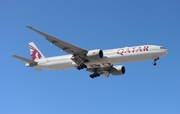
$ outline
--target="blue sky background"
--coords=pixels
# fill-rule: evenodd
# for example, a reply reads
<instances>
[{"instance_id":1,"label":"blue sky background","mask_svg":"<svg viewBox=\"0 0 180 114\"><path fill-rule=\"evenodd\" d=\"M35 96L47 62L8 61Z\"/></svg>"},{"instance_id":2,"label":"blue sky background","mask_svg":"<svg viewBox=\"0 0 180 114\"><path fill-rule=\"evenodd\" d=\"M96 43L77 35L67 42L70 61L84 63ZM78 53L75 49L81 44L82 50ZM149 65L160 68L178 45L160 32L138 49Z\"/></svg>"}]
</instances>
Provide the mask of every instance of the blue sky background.
<instances>
[{"instance_id":1,"label":"blue sky background","mask_svg":"<svg viewBox=\"0 0 180 114\"><path fill-rule=\"evenodd\" d=\"M37 0L26 1L20 0L1 0L0 9L0 35L1 49L0 100L0 114L89 114L176 114L180 114L180 59L180 52L179 48L180 40L180 0L122 0L115 0L111 1L105 0L55 0L51 1ZM114 48L146 44L155 44L164 46L169 50L169 54L158 61L156 68L152 64L152 60L148 61L128 63L124 63L127 70L126 74L118 77L111 76L107 79L103 77L93 79L89 78L89 73L84 70L80 71L73 69L58 71L45 71L39 72L31 68L25 67L24 63L11 57L11 54L17 54L30 59L28 43L33 40L46 57L66 54L55 46L53 46L41 36L25 27L25 25L30 25L36 28L61 39L86 49L93 49L97 48L102 49Z\"/></svg>"}]
</instances>

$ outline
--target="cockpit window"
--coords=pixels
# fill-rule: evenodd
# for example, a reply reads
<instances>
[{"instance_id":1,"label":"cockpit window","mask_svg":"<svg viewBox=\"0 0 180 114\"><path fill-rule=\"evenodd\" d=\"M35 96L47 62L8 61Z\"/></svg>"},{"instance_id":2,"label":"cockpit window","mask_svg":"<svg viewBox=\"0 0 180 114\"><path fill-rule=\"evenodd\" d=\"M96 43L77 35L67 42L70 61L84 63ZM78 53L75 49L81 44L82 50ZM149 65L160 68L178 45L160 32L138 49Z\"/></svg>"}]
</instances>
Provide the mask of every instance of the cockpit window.
<instances>
[{"instance_id":1,"label":"cockpit window","mask_svg":"<svg viewBox=\"0 0 180 114\"><path fill-rule=\"evenodd\" d=\"M161 49L165 49L167 48L161 47L159 48Z\"/></svg>"}]
</instances>

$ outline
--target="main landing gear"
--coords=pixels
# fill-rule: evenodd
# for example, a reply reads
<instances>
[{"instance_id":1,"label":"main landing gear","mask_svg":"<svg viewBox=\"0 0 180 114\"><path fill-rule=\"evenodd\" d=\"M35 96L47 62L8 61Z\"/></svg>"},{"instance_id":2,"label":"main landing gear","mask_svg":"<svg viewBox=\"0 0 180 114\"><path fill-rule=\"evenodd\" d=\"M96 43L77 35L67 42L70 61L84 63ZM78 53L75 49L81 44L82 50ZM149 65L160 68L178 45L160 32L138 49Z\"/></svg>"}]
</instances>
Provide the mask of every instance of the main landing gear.
<instances>
[{"instance_id":1,"label":"main landing gear","mask_svg":"<svg viewBox=\"0 0 180 114\"><path fill-rule=\"evenodd\" d=\"M80 63L79 67L78 65L77 68L79 70L80 70L88 67L83 63Z\"/></svg>"},{"instance_id":2,"label":"main landing gear","mask_svg":"<svg viewBox=\"0 0 180 114\"><path fill-rule=\"evenodd\" d=\"M99 69L94 68L93 70L93 74L90 74L90 76L92 79L100 76L100 74L96 71Z\"/></svg>"},{"instance_id":3,"label":"main landing gear","mask_svg":"<svg viewBox=\"0 0 180 114\"><path fill-rule=\"evenodd\" d=\"M83 58L79 56L72 56L71 59L79 66L75 67L79 70L86 68L88 67L83 63L86 62L88 61Z\"/></svg>"},{"instance_id":4,"label":"main landing gear","mask_svg":"<svg viewBox=\"0 0 180 114\"><path fill-rule=\"evenodd\" d=\"M96 73L92 73L94 74L90 74L90 76L92 79L100 76L100 74Z\"/></svg>"},{"instance_id":5,"label":"main landing gear","mask_svg":"<svg viewBox=\"0 0 180 114\"><path fill-rule=\"evenodd\" d=\"M159 60L159 57L158 57L154 59L153 65L156 66L156 61Z\"/></svg>"}]
</instances>

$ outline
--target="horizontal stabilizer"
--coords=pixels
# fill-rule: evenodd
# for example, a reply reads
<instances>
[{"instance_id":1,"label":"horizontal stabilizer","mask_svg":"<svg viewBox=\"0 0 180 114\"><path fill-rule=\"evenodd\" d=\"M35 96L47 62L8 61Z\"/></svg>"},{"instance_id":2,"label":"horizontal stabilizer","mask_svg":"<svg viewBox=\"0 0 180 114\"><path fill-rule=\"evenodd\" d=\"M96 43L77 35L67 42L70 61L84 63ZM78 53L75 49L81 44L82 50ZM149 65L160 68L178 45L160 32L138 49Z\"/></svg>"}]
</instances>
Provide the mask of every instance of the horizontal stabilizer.
<instances>
[{"instance_id":1,"label":"horizontal stabilizer","mask_svg":"<svg viewBox=\"0 0 180 114\"><path fill-rule=\"evenodd\" d=\"M38 63L36 62L31 60L17 55L13 54L12 53L12 57L16 58L24 62L29 63Z\"/></svg>"}]
</instances>

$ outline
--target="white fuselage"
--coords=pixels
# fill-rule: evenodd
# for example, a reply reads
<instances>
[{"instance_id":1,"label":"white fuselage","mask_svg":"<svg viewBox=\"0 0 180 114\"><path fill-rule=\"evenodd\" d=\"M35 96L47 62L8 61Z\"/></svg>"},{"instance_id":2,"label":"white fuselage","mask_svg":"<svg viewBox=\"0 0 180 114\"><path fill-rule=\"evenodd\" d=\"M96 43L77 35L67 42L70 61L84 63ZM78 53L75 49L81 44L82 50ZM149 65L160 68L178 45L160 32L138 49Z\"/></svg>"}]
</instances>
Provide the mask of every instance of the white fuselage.
<instances>
[{"instance_id":1,"label":"white fuselage","mask_svg":"<svg viewBox=\"0 0 180 114\"><path fill-rule=\"evenodd\" d=\"M104 56L102 59L99 59L95 61L90 61L86 63L84 64L86 64L88 68L95 67L104 67L109 66L113 64L115 64L127 62L131 62L145 60L151 60L156 58L159 57L159 58L167 54L168 50L162 47L163 46L151 45L143 45L141 46L137 46L120 48L105 50L103 50ZM71 68L75 68L77 66L71 59L72 55L64 55L62 56L58 56L41 59L37 61L38 63L39 64L33 67L39 69L40 69L59 70ZM29 66L28 64L25 66Z\"/></svg>"}]
</instances>

